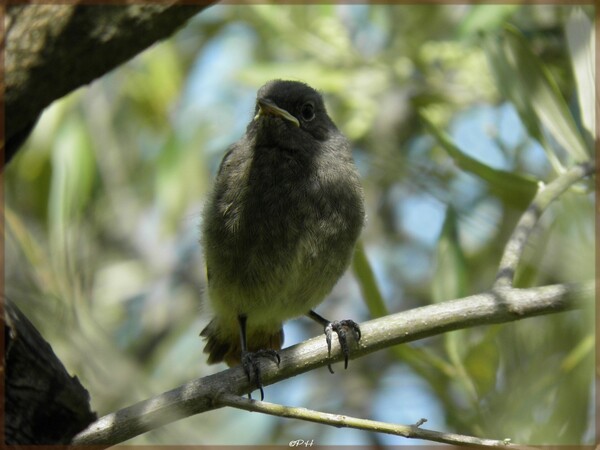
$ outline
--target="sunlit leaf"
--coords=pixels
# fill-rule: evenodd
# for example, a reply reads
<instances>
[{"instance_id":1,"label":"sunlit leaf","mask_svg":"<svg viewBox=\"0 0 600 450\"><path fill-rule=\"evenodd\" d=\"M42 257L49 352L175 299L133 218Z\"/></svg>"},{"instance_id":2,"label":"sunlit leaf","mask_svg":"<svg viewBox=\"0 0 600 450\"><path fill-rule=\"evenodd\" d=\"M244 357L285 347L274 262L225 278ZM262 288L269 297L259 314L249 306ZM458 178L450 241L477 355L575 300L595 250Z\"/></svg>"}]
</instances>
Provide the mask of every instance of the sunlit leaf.
<instances>
[{"instance_id":1,"label":"sunlit leaf","mask_svg":"<svg viewBox=\"0 0 600 450\"><path fill-rule=\"evenodd\" d=\"M144 53L134 60L132 66L136 69L130 69L123 81L124 93L133 100L132 104L136 108L137 114L150 122L151 126L159 129L169 125L169 121L165 113L170 111L172 104L182 90L183 77L181 61L172 43L168 41L154 49L154 54Z\"/></svg>"},{"instance_id":2,"label":"sunlit leaf","mask_svg":"<svg viewBox=\"0 0 600 450\"><path fill-rule=\"evenodd\" d=\"M470 349L469 338L470 330L457 330L444 334L443 338L444 346L447 355L452 365L455 376L455 380L459 385L464 393L471 403L477 402L477 389L475 384L465 366L464 361L467 353Z\"/></svg>"},{"instance_id":3,"label":"sunlit leaf","mask_svg":"<svg viewBox=\"0 0 600 450\"><path fill-rule=\"evenodd\" d=\"M468 275L465 257L459 242L458 219L455 211L450 205L447 210L443 226L437 245L435 263L435 269L432 279L432 301L439 302L467 296L467 281ZM453 368L454 377L472 402L476 400L476 389L463 363L465 352L469 349L468 342L469 330L458 330L444 334L443 340L446 352Z\"/></svg>"},{"instance_id":4,"label":"sunlit leaf","mask_svg":"<svg viewBox=\"0 0 600 450\"><path fill-rule=\"evenodd\" d=\"M458 222L455 210L450 205L446 211L446 216L440 237L437 244L435 270L432 281L432 298L434 302L438 302L462 297L467 294L467 283L468 273L466 265L466 261L458 239Z\"/></svg>"},{"instance_id":5,"label":"sunlit leaf","mask_svg":"<svg viewBox=\"0 0 600 450\"><path fill-rule=\"evenodd\" d=\"M593 334L584 338L564 359L560 367L562 371L568 373L570 372L587 357L593 357L594 348L595 340Z\"/></svg>"},{"instance_id":6,"label":"sunlit leaf","mask_svg":"<svg viewBox=\"0 0 600 450\"><path fill-rule=\"evenodd\" d=\"M417 347L412 345L402 344L391 347L392 353L396 356L398 360L410 366L413 370L434 383L439 383L440 377L451 378L456 377L456 371L454 367L444 359L436 354L433 350L426 347Z\"/></svg>"},{"instance_id":7,"label":"sunlit leaf","mask_svg":"<svg viewBox=\"0 0 600 450\"><path fill-rule=\"evenodd\" d=\"M43 258L43 251L36 239L32 236L30 231L22 219L14 212L12 208L5 206L4 211L4 215L6 230L19 248L27 260L31 265L32 268L37 268L41 263L45 262Z\"/></svg>"},{"instance_id":8,"label":"sunlit leaf","mask_svg":"<svg viewBox=\"0 0 600 450\"><path fill-rule=\"evenodd\" d=\"M197 154L187 149L184 144L175 135L171 134L163 146L157 159L156 172L156 201L161 213L161 219L164 231L170 234L176 231L181 225L182 216L190 202L190 198L196 195L197 190L195 187L198 176L197 172L202 168L197 162Z\"/></svg>"},{"instance_id":9,"label":"sunlit leaf","mask_svg":"<svg viewBox=\"0 0 600 450\"><path fill-rule=\"evenodd\" d=\"M364 300L372 317L381 317L388 314L383 297L380 291L372 269L366 256L363 244L359 241L356 247L352 264L352 268L357 280Z\"/></svg>"},{"instance_id":10,"label":"sunlit leaf","mask_svg":"<svg viewBox=\"0 0 600 450\"><path fill-rule=\"evenodd\" d=\"M513 103L530 134L541 143L554 167L559 169L556 157L542 133L540 125L577 163L589 159L589 153L568 108L547 68L532 50L528 42L516 28L506 24L503 34L499 37L488 35L484 40L484 44L492 70L496 78L500 92Z\"/></svg>"},{"instance_id":11,"label":"sunlit leaf","mask_svg":"<svg viewBox=\"0 0 600 450\"><path fill-rule=\"evenodd\" d=\"M475 386L479 396L483 396L494 388L500 361L500 354L496 338L498 327L490 327L481 341L469 348L469 350L464 360L464 365L470 379Z\"/></svg>"},{"instance_id":12,"label":"sunlit leaf","mask_svg":"<svg viewBox=\"0 0 600 450\"><path fill-rule=\"evenodd\" d=\"M469 12L461 22L458 29L460 36L469 36L481 31L487 31L500 27L506 20L510 16L522 6L518 4L502 4L496 5L486 4L484 5L475 5L471 6Z\"/></svg>"},{"instance_id":13,"label":"sunlit leaf","mask_svg":"<svg viewBox=\"0 0 600 450\"><path fill-rule=\"evenodd\" d=\"M596 98L595 93L595 31L592 23L580 8L572 10L566 25L566 33L567 41L577 87L577 93L578 97L582 123L586 130L590 132L592 140L596 138L595 101Z\"/></svg>"},{"instance_id":14,"label":"sunlit leaf","mask_svg":"<svg viewBox=\"0 0 600 450\"><path fill-rule=\"evenodd\" d=\"M54 231L60 233L72 220L76 219L86 206L91 194L94 182L96 164L91 142L83 121L77 116L72 116L64 125L58 133L54 146L52 158L52 178L49 203L49 219L51 227Z\"/></svg>"},{"instance_id":15,"label":"sunlit leaf","mask_svg":"<svg viewBox=\"0 0 600 450\"><path fill-rule=\"evenodd\" d=\"M501 95L508 100L512 102L518 112L520 117L530 136L540 142L545 149L546 141L541 129L541 124L527 95L522 95L522 89L513 68L510 65L501 41L497 36L488 34L483 41L491 71L496 81L496 85Z\"/></svg>"}]
</instances>

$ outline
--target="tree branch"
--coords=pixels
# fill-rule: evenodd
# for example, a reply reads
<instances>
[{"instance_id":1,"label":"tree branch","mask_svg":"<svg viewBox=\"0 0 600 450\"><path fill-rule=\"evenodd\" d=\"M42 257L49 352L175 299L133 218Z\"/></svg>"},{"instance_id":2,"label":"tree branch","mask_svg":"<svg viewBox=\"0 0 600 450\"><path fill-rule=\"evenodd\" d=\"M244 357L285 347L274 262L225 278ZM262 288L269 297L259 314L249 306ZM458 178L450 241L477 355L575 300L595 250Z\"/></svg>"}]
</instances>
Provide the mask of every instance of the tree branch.
<instances>
[{"instance_id":1,"label":"tree branch","mask_svg":"<svg viewBox=\"0 0 600 450\"><path fill-rule=\"evenodd\" d=\"M5 161L9 161L20 145L27 137L44 108L57 99L105 74L142 51L154 43L171 35L190 18L213 2L205 0L195 4L183 5L174 0L154 4L111 5L23 4L9 6L7 10L5 37L2 43L5 48L5 95L6 127L5 134L6 150Z\"/></svg>"},{"instance_id":2,"label":"tree branch","mask_svg":"<svg viewBox=\"0 0 600 450\"><path fill-rule=\"evenodd\" d=\"M504 250L499 267L494 286L497 287L512 287L518 263L520 260L527 241L542 214L550 204L568 189L583 178L592 174L595 170L595 163L591 161L576 165L547 185L540 188L529 206L521 217L510 238Z\"/></svg>"},{"instance_id":3,"label":"tree branch","mask_svg":"<svg viewBox=\"0 0 600 450\"><path fill-rule=\"evenodd\" d=\"M372 320L361 324L362 338L350 354L352 359L395 345L420 339L453 330L488 324L508 322L534 316L571 310L580 306L582 300L592 298L594 291L594 282L573 284L563 284L527 289L497 288L487 293L479 294L460 299L426 306ZM72 443L77 445L88 444L110 446L185 417L219 408L218 396L226 393L241 395L253 389L242 368L238 366L207 377L194 380L170 391L104 416L74 438ZM283 350L280 354L281 362L279 367L268 361L261 361L262 383L266 386L326 365L329 361L325 338L319 336ZM344 358L336 345L332 352L332 360L337 362Z\"/></svg>"},{"instance_id":4,"label":"tree branch","mask_svg":"<svg viewBox=\"0 0 600 450\"><path fill-rule=\"evenodd\" d=\"M449 444L459 444L463 446L494 447L527 449L527 447L511 443L509 439L502 440L486 439L452 433L447 433L424 429L420 428L418 424L412 425L400 425L370 420L362 419L344 415L326 413L303 408L290 407L272 403L247 399L233 394L221 394L216 401L220 406L227 406L248 411L262 413L287 418L291 418L338 427L353 428L368 431L395 435L407 438L420 439ZM420 423L425 422L422 418Z\"/></svg>"}]
</instances>

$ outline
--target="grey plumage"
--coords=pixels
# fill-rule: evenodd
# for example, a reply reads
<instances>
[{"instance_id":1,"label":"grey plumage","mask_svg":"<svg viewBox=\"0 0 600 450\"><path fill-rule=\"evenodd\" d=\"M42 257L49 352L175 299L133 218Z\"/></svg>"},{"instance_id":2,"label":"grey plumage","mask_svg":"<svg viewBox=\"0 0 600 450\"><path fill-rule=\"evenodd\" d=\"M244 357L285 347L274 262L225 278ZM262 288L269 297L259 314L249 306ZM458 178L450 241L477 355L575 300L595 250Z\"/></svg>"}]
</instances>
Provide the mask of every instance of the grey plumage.
<instances>
[{"instance_id":1,"label":"grey plumage","mask_svg":"<svg viewBox=\"0 0 600 450\"><path fill-rule=\"evenodd\" d=\"M264 85L257 94L256 116L247 127L246 134L228 150L221 164L212 193L205 207L202 229L202 237L208 273L208 294L215 316L201 334L207 341L204 351L209 353L208 363L224 361L231 365L239 363L241 354L238 315L247 315L247 350L280 349L283 342L282 325L284 321L305 314L323 300L349 265L354 247L364 222L363 190L352 157L349 143L327 115L321 95L309 86L299 82L275 80Z\"/></svg>"}]
</instances>

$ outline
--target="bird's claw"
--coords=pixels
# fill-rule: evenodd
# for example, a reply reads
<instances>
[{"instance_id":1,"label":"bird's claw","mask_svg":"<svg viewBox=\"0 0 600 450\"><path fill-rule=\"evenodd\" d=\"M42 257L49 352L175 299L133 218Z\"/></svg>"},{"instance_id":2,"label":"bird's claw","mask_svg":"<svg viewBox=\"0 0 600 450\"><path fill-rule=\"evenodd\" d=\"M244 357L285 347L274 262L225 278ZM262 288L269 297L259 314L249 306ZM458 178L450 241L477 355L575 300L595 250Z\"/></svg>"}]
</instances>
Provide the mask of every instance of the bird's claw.
<instances>
[{"instance_id":1,"label":"bird's claw","mask_svg":"<svg viewBox=\"0 0 600 450\"><path fill-rule=\"evenodd\" d=\"M271 349L264 349L256 352L243 352L241 363L248 380L250 381L254 380L257 389L259 389L261 397L261 401L264 400L264 393L261 376L259 358L267 358L279 366L281 360L278 352ZM252 399L250 391L247 398Z\"/></svg>"},{"instance_id":2,"label":"bird's claw","mask_svg":"<svg viewBox=\"0 0 600 450\"><path fill-rule=\"evenodd\" d=\"M326 342L327 342L329 358L331 357L332 335L334 331L337 334L342 353L344 356L344 368L347 369L348 364L349 350L346 333L348 329L352 331L355 341L359 341L361 337L361 333L359 325L352 320L343 320L339 321L334 321L329 323L325 328ZM334 373L329 362L328 367L330 373Z\"/></svg>"}]
</instances>

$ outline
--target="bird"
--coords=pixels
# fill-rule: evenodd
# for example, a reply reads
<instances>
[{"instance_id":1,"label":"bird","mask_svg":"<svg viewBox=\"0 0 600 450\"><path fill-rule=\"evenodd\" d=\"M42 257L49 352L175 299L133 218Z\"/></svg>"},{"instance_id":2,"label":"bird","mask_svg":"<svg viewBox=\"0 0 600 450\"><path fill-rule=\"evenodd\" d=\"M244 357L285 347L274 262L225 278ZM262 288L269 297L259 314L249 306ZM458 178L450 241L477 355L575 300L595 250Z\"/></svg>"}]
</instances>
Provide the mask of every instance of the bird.
<instances>
[{"instance_id":1,"label":"bird","mask_svg":"<svg viewBox=\"0 0 600 450\"><path fill-rule=\"evenodd\" d=\"M265 357L278 364L284 338L282 326L285 321L305 315L323 326L330 355L332 333L337 333L347 368L349 351L346 337L349 330L357 343L361 337L359 324L349 319L331 322L314 311L329 293L350 264L356 243L365 223L364 192L348 140L338 129L327 113L322 95L309 85L299 81L278 79L269 81L258 90L254 114L242 138L228 148L221 162L213 187L204 207L201 229L201 240L206 264L209 304L214 316L200 334L204 338L208 364L223 362L231 366L242 364L246 375L260 391L262 401L264 395L258 360Z\"/></svg>"}]
</instances>

